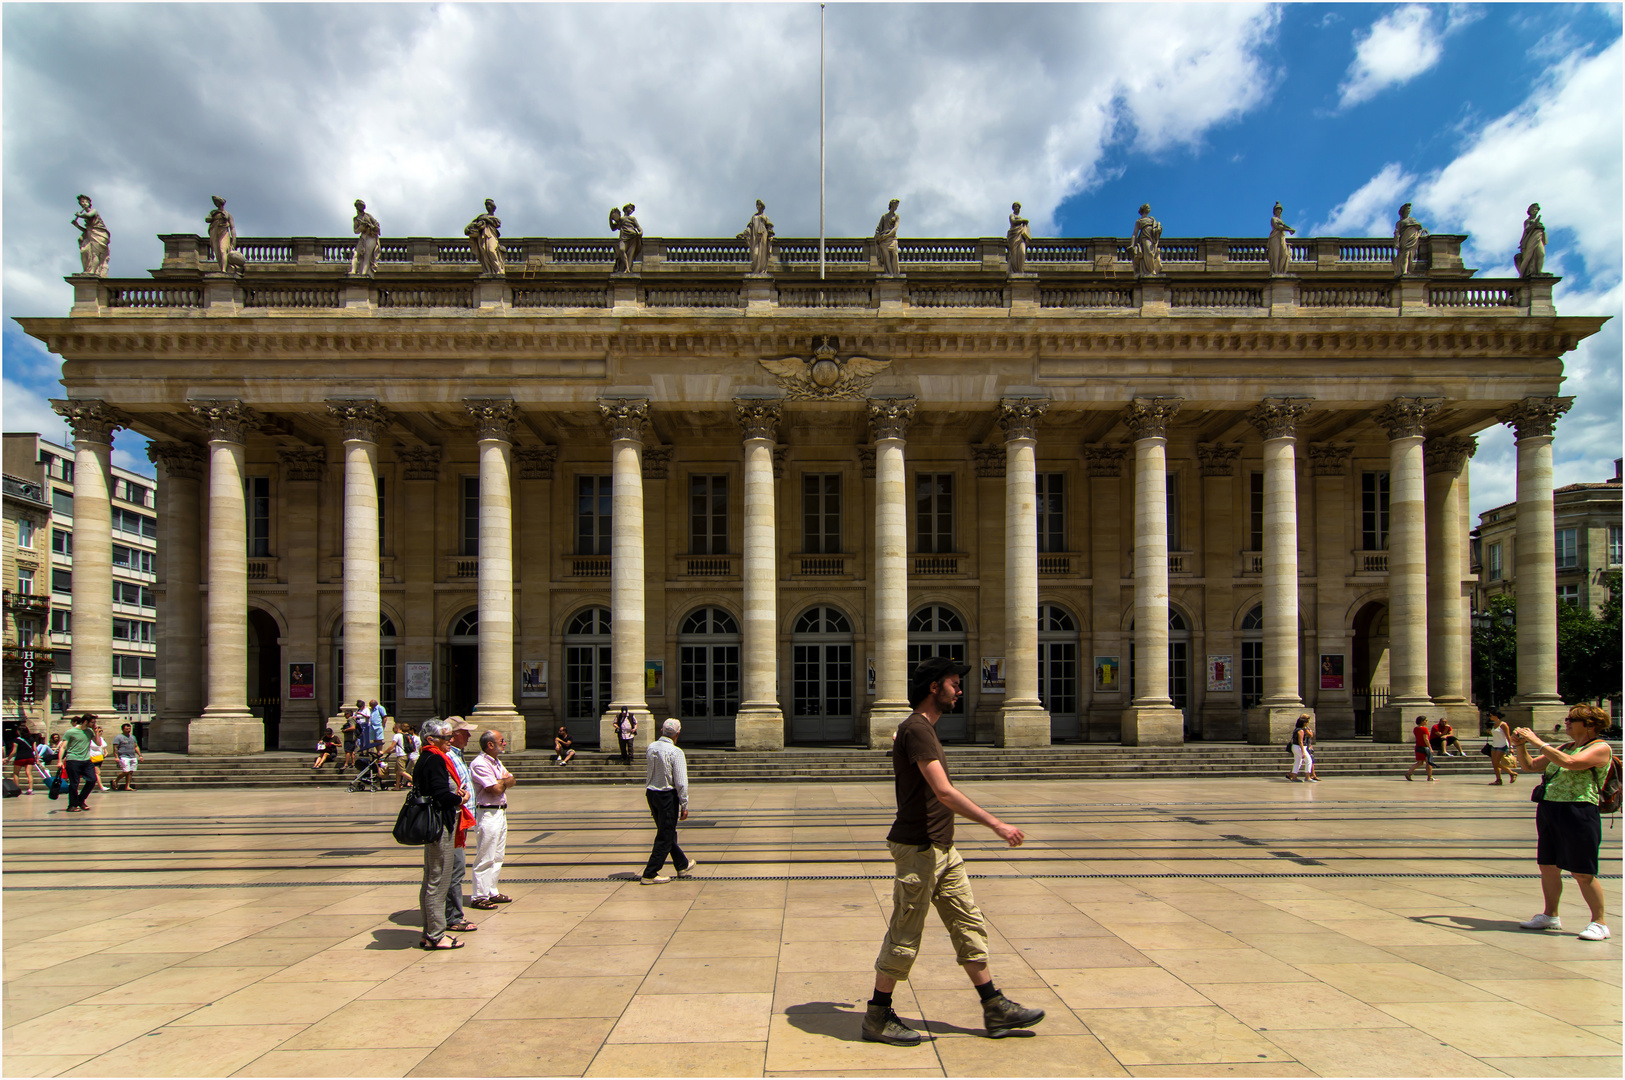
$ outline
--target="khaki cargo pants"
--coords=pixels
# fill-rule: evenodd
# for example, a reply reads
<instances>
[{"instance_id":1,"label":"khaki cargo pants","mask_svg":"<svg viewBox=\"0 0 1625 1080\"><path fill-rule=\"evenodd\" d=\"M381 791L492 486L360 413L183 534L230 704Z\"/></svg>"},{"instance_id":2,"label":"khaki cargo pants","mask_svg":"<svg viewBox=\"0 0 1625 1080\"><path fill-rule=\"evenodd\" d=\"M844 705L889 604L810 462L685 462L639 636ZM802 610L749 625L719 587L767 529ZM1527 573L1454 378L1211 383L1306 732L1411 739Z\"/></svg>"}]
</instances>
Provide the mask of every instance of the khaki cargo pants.
<instances>
[{"instance_id":1,"label":"khaki cargo pants","mask_svg":"<svg viewBox=\"0 0 1625 1080\"><path fill-rule=\"evenodd\" d=\"M875 963L875 971L898 981L906 981L919 950L928 906L933 904L951 936L958 963L988 962L988 945L985 920L974 900L962 859L955 848L930 845L921 850L918 845L887 842L895 863L894 906L887 933Z\"/></svg>"}]
</instances>

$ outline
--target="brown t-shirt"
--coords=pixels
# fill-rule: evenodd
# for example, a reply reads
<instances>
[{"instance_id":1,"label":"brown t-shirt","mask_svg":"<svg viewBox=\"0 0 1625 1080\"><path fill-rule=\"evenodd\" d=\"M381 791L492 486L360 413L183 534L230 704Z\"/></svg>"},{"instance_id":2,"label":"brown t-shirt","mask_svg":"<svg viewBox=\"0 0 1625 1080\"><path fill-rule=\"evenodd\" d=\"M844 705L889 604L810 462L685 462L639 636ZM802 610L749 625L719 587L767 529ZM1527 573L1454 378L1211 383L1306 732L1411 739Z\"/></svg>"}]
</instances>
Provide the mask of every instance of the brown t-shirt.
<instances>
[{"instance_id":1,"label":"brown t-shirt","mask_svg":"<svg viewBox=\"0 0 1625 1080\"><path fill-rule=\"evenodd\" d=\"M937 799L920 768L922 762L941 761L946 774L946 762L934 725L918 712L914 712L899 726L892 751L897 812L896 819L887 837L889 841L905 844L951 846L954 838L954 813Z\"/></svg>"}]
</instances>

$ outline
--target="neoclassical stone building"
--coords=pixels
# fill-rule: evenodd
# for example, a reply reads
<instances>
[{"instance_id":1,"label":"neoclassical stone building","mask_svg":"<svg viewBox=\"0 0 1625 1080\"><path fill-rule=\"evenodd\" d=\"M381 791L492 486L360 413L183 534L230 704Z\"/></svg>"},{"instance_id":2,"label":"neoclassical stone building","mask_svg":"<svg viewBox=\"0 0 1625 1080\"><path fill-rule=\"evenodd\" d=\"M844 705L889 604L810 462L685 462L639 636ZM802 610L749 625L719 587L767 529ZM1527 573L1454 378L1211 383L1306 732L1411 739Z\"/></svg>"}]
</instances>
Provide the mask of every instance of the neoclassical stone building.
<instances>
[{"instance_id":1,"label":"neoclassical stone building","mask_svg":"<svg viewBox=\"0 0 1625 1080\"><path fill-rule=\"evenodd\" d=\"M906 670L927 653L953 653L974 666L962 715L944 719L945 738L1039 747L1058 739L1172 745L1188 739L1283 741L1295 715L1312 708L1323 739L1364 730L1394 741L1417 712L1470 721L1467 467L1476 432L1505 422L1517 432L1521 713L1556 709L1551 442L1564 409L1562 356L1603 321L1555 314L1551 277L1485 281L1461 264L1461 236L1424 237L1416 264L1397 274L1392 240L1293 238L1286 273L1271 273L1264 240L1162 240L1160 273L1138 275L1124 239L1032 240L1012 273L1004 239L902 241L898 276L886 276L873 240L832 240L822 281L816 241L774 240L766 273L752 273L746 241L643 239L630 272L613 272L614 241L518 239L476 251L466 239L382 240L374 272L350 273L354 239L240 239L245 264L212 260L206 239L175 234L150 280L72 276L76 302L67 316L21 322L63 360L63 413L76 429L75 505L106 504L110 441L121 427L149 436L159 476L160 747L219 754L260 749L266 727L248 701L280 698L280 745L303 749L343 702L379 697L401 718L463 712L539 746L560 723L591 745L618 708L684 719L686 740L764 749L809 742L883 744L906 709ZM76 534L75 619L84 632L109 584L94 578L95 513L84 513ZM73 653L76 708L104 708L80 673L108 663L82 647Z\"/></svg>"}]
</instances>

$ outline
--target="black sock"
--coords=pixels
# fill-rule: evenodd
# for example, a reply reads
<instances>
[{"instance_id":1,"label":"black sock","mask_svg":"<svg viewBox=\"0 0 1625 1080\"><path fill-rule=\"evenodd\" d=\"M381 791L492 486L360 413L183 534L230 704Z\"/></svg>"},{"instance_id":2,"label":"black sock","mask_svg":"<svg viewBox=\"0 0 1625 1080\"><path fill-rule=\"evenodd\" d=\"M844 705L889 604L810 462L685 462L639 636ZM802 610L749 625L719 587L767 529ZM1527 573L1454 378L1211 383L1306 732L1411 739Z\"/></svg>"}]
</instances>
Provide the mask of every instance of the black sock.
<instances>
[{"instance_id":1,"label":"black sock","mask_svg":"<svg viewBox=\"0 0 1625 1080\"><path fill-rule=\"evenodd\" d=\"M980 997L981 1001L986 1002L998 994L998 992L992 980L982 984L976 985L976 989Z\"/></svg>"},{"instance_id":2,"label":"black sock","mask_svg":"<svg viewBox=\"0 0 1625 1080\"><path fill-rule=\"evenodd\" d=\"M883 992L877 989L868 1004L886 1008L892 1007L893 1001L893 997L892 992Z\"/></svg>"}]
</instances>

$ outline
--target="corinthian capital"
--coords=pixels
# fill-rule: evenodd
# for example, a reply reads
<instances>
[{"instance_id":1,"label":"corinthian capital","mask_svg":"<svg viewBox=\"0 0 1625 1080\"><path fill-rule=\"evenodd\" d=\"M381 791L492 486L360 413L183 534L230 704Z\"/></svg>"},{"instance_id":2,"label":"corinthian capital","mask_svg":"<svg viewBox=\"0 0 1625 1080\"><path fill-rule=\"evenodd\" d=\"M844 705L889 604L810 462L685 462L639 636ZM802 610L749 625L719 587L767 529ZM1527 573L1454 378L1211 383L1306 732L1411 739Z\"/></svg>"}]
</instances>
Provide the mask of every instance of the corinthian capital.
<instances>
[{"instance_id":1,"label":"corinthian capital","mask_svg":"<svg viewBox=\"0 0 1625 1080\"><path fill-rule=\"evenodd\" d=\"M1037 421L1049 407L1049 398L1003 398L999 404L998 424L1004 432L1006 442L1022 439L1035 439Z\"/></svg>"},{"instance_id":2,"label":"corinthian capital","mask_svg":"<svg viewBox=\"0 0 1625 1080\"><path fill-rule=\"evenodd\" d=\"M326 464L326 451L319 447L314 448L291 448L282 450L278 456L284 468L285 476L288 481L318 481L322 480Z\"/></svg>"},{"instance_id":3,"label":"corinthian capital","mask_svg":"<svg viewBox=\"0 0 1625 1080\"><path fill-rule=\"evenodd\" d=\"M1529 397L1499 415L1500 422L1513 428L1518 439L1529 437L1549 437L1554 433L1556 421L1573 405L1574 397Z\"/></svg>"},{"instance_id":4,"label":"corinthian capital","mask_svg":"<svg viewBox=\"0 0 1625 1080\"><path fill-rule=\"evenodd\" d=\"M549 445L516 447L514 451L514 460L521 480L552 480L559 447Z\"/></svg>"},{"instance_id":5,"label":"corinthian capital","mask_svg":"<svg viewBox=\"0 0 1625 1080\"><path fill-rule=\"evenodd\" d=\"M775 441L782 414L782 404L778 399L756 398L735 398L733 402L736 410L736 418L742 429L746 440L759 439Z\"/></svg>"},{"instance_id":6,"label":"corinthian capital","mask_svg":"<svg viewBox=\"0 0 1625 1080\"><path fill-rule=\"evenodd\" d=\"M914 397L872 398L867 401L872 441L888 439L903 440L906 436L907 429L912 420L917 402Z\"/></svg>"},{"instance_id":7,"label":"corinthian capital","mask_svg":"<svg viewBox=\"0 0 1625 1080\"><path fill-rule=\"evenodd\" d=\"M1418 397L1396 397L1394 401L1377 412L1374 418L1377 424L1387 430L1391 440L1403 438L1424 436L1427 422L1437 414L1442 404L1441 399Z\"/></svg>"},{"instance_id":8,"label":"corinthian capital","mask_svg":"<svg viewBox=\"0 0 1625 1080\"><path fill-rule=\"evenodd\" d=\"M1126 447L1115 445L1093 445L1083 447L1082 452L1089 477L1120 478L1127 451Z\"/></svg>"},{"instance_id":9,"label":"corinthian capital","mask_svg":"<svg viewBox=\"0 0 1625 1080\"><path fill-rule=\"evenodd\" d=\"M1307 399L1282 398L1267 398L1248 412L1246 418L1260 433L1265 441L1281 438L1295 438L1298 421L1308 412Z\"/></svg>"},{"instance_id":10,"label":"corinthian capital","mask_svg":"<svg viewBox=\"0 0 1625 1080\"><path fill-rule=\"evenodd\" d=\"M111 445L114 431L129 426L129 416L99 399L52 399L50 403L54 411L64 417L73 430L75 441L85 441Z\"/></svg>"},{"instance_id":11,"label":"corinthian capital","mask_svg":"<svg viewBox=\"0 0 1625 1080\"><path fill-rule=\"evenodd\" d=\"M376 442L376 429L387 421L387 414L375 399L329 399L326 403L329 413L341 425L345 441Z\"/></svg>"},{"instance_id":12,"label":"corinthian capital","mask_svg":"<svg viewBox=\"0 0 1625 1080\"><path fill-rule=\"evenodd\" d=\"M434 445L411 445L399 447L396 451L397 460L402 463L405 480L438 480L442 453L441 447Z\"/></svg>"},{"instance_id":13,"label":"corinthian capital","mask_svg":"<svg viewBox=\"0 0 1625 1080\"><path fill-rule=\"evenodd\" d=\"M465 398L464 403L474 421L477 441L494 440L511 442L514 419L514 402L508 398Z\"/></svg>"},{"instance_id":14,"label":"corinthian capital","mask_svg":"<svg viewBox=\"0 0 1625 1080\"><path fill-rule=\"evenodd\" d=\"M1477 443L1475 438L1463 436L1441 438L1430 438L1424 442L1425 473L1459 473L1468 460L1476 451Z\"/></svg>"},{"instance_id":15,"label":"corinthian capital","mask_svg":"<svg viewBox=\"0 0 1625 1080\"><path fill-rule=\"evenodd\" d=\"M1343 476L1352 455L1353 447L1346 444L1312 443L1308 448L1314 476L1331 477Z\"/></svg>"},{"instance_id":16,"label":"corinthian capital","mask_svg":"<svg viewBox=\"0 0 1625 1080\"><path fill-rule=\"evenodd\" d=\"M1235 475L1235 469L1241 450L1239 445L1229 444L1199 443L1197 447L1197 452L1200 464L1201 474L1206 477L1230 477Z\"/></svg>"},{"instance_id":17,"label":"corinthian capital","mask_svg":"<svg viewBox=\"0 0 1625 1080\"><path fill-rule=\"evenodd\" d=\"M1181 398L1136 398L1125 411L1123 421L1135 440L1150 438L1166 438L1167 424L1180 409Z\"/></svg>"},{"instance_id":18,"label":"corinthian capital","mask_svg":"<svg viewBox=\"0 0 1625 1080\"><path fill-rule=\"evenodd\" d=\"M194 400L187 403L194 415L206 425L211 442L245 443L247 434L259 426L261 414L237 399L212 399L208 400Z\"/></svg>"},{"instance_id":19,"label":"corinthian capital","mask_svg":"<svg viewBox=\"0 0 1625 1080\"><path fill-rule=\"evenodd\" d=\"M175 441L154 441L148 443L147 454L150 462L164 465L166 478L177 479L201 480L204 472L205 456L203 449L195 444Z\"/></svg>"},{"instance_id":20,"label":"corinthian capital","mask_svg":"<svg viewBox=\"0 0 1625 1080\"><path fill-rule=\"evenodd\" d=\"M600 414L613 441L624 440L642 442L646 436L648 425L649 400L645 398L612 398L598 400Z\"/></svg>"}]
</instances>

